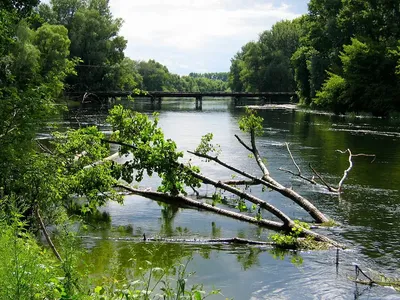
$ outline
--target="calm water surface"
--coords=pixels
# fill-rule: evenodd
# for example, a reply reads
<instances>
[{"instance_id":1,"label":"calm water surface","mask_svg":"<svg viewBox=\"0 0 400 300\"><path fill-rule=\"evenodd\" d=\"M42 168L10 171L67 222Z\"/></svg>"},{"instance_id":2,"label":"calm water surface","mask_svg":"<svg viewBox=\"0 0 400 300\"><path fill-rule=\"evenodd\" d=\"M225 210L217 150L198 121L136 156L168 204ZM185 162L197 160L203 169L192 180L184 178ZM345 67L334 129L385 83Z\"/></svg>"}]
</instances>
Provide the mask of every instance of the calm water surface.
<instances>
[{"instance_id":1,"label":"calm water surface","mask_svg":"<svg viewBox=\"0 0 400 300\"><path fill-rule=\"evenodd\" d=\"M137 274L142 261L152 260L154 265L162 267L171 267L179 261L185 262L191 257L188 269L196 272L189 281L204 284L207 291L214 286L220 289L225 297L240 299L400 299L400 294L388 288L357 286L348 279L354 275L354 264L358 264L363 270L373 269L391 276L400 276L400 193L400 123L371 118L342 117L291 110L269 109L258 112L264 119L264 135L258 139L259 150L267 160L270 171L277 180L295 189L312 200L317 207L342 225L322 231L349 246L349 250L340 252L340 264L336 267L336 250L290 253L285 256L270 249L252 247L167 244L158 245L114 240L109 237L119 237L140 238L144 232L147 236L183 238L195 238L240 237L265 240L271 232L251 225L209 213L162 207L155 202L137 196L127 196L124 205L109 203L105 209L112 217L112 228L92 230L83 241L90 252L94 273L106 272L111 268L117 268L122 277ZM245 110L233 107L230 99L219 100L205 100L201 111L195 109L194 100L166 100L156 109L159 113L160 125L168 138L175 140L179 149L183 151L195 149L203 135L210 132L214 133L214 142L221 145L222 152L221 159L254 174L260 174L256 164L248 156L248 152L236 141L234 134L247 138L239 131L237 123ZM354 167L345 183L344 193L339 197L307 184L278 171L279 167L294 169L284 143L289 142L293 155L305 174L309 174L308 163L312 164L329 182L337 184L348 165L347 156L335 151L349 148L355 153L376 154L376 159L372 164L370 158L354 158ZM75 127L88 124L96 124L107 133L111 130L104 122L105 110L90 108L71 109L65 126ZM283 210L292 218L311 221L307 214L284 197L272 192L263 192L258 188L251 188L251 192ZM200 164L203 174L218 179L230 179L233 173L192 157L192 164ZM146 101L137 100L127 105L141 112L151 114L155 109ZM159 180L155 178L147 178L139 185L155 190ZM201 190L203 194L212 195L215 189L209 186ZM132 267L133 256L140 262ZM185 154L185 160L191 159L190 155ZM120 230L128 225L128 231Z\"/></svg>"}]
</instances>

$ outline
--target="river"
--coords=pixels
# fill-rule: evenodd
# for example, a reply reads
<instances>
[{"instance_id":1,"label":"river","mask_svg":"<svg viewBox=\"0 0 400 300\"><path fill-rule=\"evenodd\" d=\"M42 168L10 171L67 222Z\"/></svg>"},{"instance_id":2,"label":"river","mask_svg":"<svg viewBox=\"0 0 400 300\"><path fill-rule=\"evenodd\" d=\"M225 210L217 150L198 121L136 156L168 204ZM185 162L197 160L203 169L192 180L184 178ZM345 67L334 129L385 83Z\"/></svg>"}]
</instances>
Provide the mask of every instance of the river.
<instances>
[{"instance_id":1,"label":"river","mask_svg":"<svg viewBox=\"0 0 400 300\"><path fill-rule=\"evenodd\" d=\"M109 203L103 210L109 213L112 219L111 226L97 226L86 233L83 244L89 251L93 275L115 271L121 276L132 276L139 273L146 260L151 260L153 265L165 268L189 261L187 270L196 272L190 277L189 282L204 284L204 290L219 288L224 296L212 296L216 299L232 298L237 299L400 299L400 294L389 288L375 286L371 288L354 284L350 278L355 276L355 263L367 272L369 268L389 276L399 276L400 240L400 122L373 118L352 116L344 117L287 109L265 109L258 112L264 119L264 133L257 141L262 156L266 158L269 169L277 180L306 196L328 216L338 222L339 226L321 231L348 245L350 249L339 252L339 266L336 265L336 250L322 251L289 252L285 255L268 248L224 245L198 245L135 243L117 238L140 238L144 233L148 236L197 239L232 237L266 240L271 232L251 225L209 213L192 210L165 208L150 200L134 196L126 196L124 205ZM260 174L256 164L235 138L235 133L247 139L238 127L238 119L244 114L244 108L234 108L230 99L215 99L203 100L202 110L195 110L194 100L165 100L158 109L161 127L167 138L173 139L182 151L195 149L203 135L210 132L214 133L214 142L220 145L222 150L221 159L254 174ZM309 174L308 163L312 164L329 182L337 184L348 165L348 157L335 151L349 148L355 153L376 154L376 159L357 157L353 159L354 165L344 186L344 193L340 196L330 194L323 189L312 186L276 169L280 167L295 170L284 143L289 142L294 157L305 174ZM71 108L64 124L75 128L80 125L95 124L108 133L111 129L104 123L106 110L93 107ZM306 213L279 194L252 187L251 192L284 210L291 218L312 221ZM192 157L192 164L200 164L203 174L218 179L231 179L232 172L224 170L212 163L206 163ZM151 115L154 110L147 99L123 103L138 111ZM140 187L156 189L159 179L148 178L141 183ZM203 188L202 192L210 196L215 192L211 186ZM137 263L133 266L131 258L136 258ZM189 160L187 152L184 159Z\"/></svg>"}]
</instances>

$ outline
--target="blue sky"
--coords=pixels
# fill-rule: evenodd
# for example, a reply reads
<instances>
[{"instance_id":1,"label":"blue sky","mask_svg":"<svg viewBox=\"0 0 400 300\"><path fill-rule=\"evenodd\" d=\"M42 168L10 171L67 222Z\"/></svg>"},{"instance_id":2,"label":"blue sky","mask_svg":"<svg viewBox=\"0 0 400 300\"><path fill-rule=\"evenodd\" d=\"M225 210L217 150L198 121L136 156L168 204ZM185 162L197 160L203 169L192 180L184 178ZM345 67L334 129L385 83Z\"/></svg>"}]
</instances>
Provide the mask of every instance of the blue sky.
<instances>
[{"instance_id":1,"label":"blue sky","mask_svg":"<svg viewBox=\"0 0 400 300\"><path fill-rule=\"evenodd\" d=\"M283 19L292 19L302 14L306 13L308 0L287 0L283 1L273 0L166 0L110 0L111 9L114 16L124 19L124 24L120 33L128 40L128 46L125 52L128 57L137 60L143 60L154 59L167 66L171 72L183 75L193 72L208 72L229 71L230 60L242 45L252 40L257 40L259 33L270 28L276 22Z\"/></svg>"}]
</instances>

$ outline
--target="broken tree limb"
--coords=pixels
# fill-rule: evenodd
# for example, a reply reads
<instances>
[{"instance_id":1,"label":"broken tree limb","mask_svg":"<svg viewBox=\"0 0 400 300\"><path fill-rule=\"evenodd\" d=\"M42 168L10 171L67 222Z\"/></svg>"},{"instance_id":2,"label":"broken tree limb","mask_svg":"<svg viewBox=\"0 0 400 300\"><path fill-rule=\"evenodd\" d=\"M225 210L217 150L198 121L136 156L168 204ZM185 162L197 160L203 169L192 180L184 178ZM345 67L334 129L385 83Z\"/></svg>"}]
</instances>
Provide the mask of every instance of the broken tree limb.
<instances>
[{"instance_id":1,"label":"broken tree limb","mask_svg":"<svg viewBox=\"0 0 400 300\"><path fill-rule=\"evenodd\" d=\"M239 174L266 186L267 187L278 192L293 201L309 213L317 222L322 223L329 222L329 219L322 214L312 203L305 198L298 194L292 190L285 187L276 182L277 181L271 182L270 178L265 178L261 179L254 176L248 173L234 167L222 161L217 157L210 156L206 154L202 154L190 151L188 152L199 157L205 158L213 161Z\"/></svg>"},{"instance_id":2,"label":"broken tree limb","mask_svg":"<svg viewBox=\"0 0 400 300\"><path fill-rule=\"evenodd\" d=\"M232 193L257 205L271 213L280 219L285 225L289 227L293 227L294 223L290 218L281 211L264 201L256 197L242 191L229 185L222 183L224 182L218 181L218 182L212 179L195 172L191 169L186 167L182 164L179 164L179 166L194 177L201 180L205 183L209 183L213 185L218 188L222 188L227 191ZM125 144L123 145L132 148L136 147L132 145ZM121 145L123 143L117 143Z\"/></svg>"},{"instance_id":3,"label":"broken tree limb","mask_svg":"<svg viewBox=\"0 0 400 300\"><path fill-rule=\"evenodd\" d=\"M134 194L158 201L170 204L180 205L185 207L196 208L208 211L229 217L238 220L254 224L271 229L280 231L284 231L286 227L283 223L262 219L258 220L255 218L231 211L213 206L209 204L205 203L186 197L182 195L173 196L168 194L158 192L141 190L120 184L119 183L116 187L124 189Z\"/></svg>"},{"instance_id":4,"label":"broken tree limb","mask_svg":"<svg viewBox=\"0 0 400 300\"><path fill-rule=\"evenodd\" d=\"M309 213L314 219L316 221L320 223L324 223L329 222L329 219L323 214L308 200L297 193L290 189L285 187L277 182L269 176L264 176L267 174L269 174L268 170L262 161L258 151L252 151L254 155L258 157L260 167L265 171L264 175L263 179L258 178L245 172L231 166L223 162L216 157L211 156L190 151L188 153L217 162L219 164L235 172L261 184L278 192L292 200ZM127 144L125 143L105 140L103 141L123 146L128 148L137 149L134 145ZM199 178L198 173L192 172L191 173L193 176L201 180L209 180L209 178ZM236 134L235 136L240 142L245 145L245 144ZM229 185L225 184L226 188L223 189L227 190L231 188ZM181 167L191 171L189 168L185 168L184 164L180 164ZM280 219L283 220L281 217L286 218L283 213L279 215L281 215ZM273 211L277 210L272 205L270 209L274 208ZM272 213L268 208L262 207L265 209ZM238 190L236 188L234 192L235 194ZM252 149L248 147L249 150Z\"/></svg>"},{"instance_id":5,"label":"broken tree limb","mask_svg":"<svg viewBox=\"0 0 400 300\"><path fill-rule=\"evenodd\" d=\"M241 139L238 135L235 135L236 139L238 140L240 144L243 144L241 145L249 151L249 152L253 152L252 148L251 148L243 141Z\"/></svg>"},{"instance_id":6,"label":"broken tree limb","mask_svg":"<svg viewBox=\"0 0 400 300\"><path fill-rule=\"evenodd\" d=\"M311 164L309 164L310 169L311 169L316 176L317 176L330 192L336 192L337 194L337 189L328 184L320 174L313 168Z\"/></svg>"}]
</instances>

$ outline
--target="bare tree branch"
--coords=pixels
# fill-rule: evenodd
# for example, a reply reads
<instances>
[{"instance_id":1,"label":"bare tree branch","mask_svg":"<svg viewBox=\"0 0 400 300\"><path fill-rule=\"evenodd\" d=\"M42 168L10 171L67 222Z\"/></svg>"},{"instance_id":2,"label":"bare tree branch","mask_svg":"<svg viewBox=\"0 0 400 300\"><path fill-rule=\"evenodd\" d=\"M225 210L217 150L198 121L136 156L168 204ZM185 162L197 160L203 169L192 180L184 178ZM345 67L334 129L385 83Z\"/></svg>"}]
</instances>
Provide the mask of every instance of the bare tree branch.
<instances>
[{"instance_id":1,"label":"bare tree branch","mask_svg":"<svg viewBox=\"0 0 400 300\"><path fill-rule=\"evenodd\" d=\"M250 133L251 135L251 142L254 156L256 161L259 166L259 167L263 173L264 177L263 175L264 178L269 178L270 177L270 173L268 169L265 165L256 145L255 140L255 133L253 129L252 129Z\"/></svg>"},{"instance_id":2,"label":"bare tree branch","mask_svg":"<svg viewBox=\"0 0 400 300\"><path fill-rule=\"evenodd\" d=\"M282 168L278 168L278 170L288 173L294 176L299 177L304 180L314 185L318 184L312 179L306 178L308 177L303 176L300 168L296 162L292 154L288 143L286 143L286 146L289 154L293 163L297 169L298 171L298 173L293 172L293 171Z\"/></svg>"},{"instance_id":3,"label":"bare tree branch","mask_svg":"<svg viewBox=\"0 0 400 300\"><path fill-rule=\"evenodd\" d=\"M313 168L311 164L309 164L309 166L314 173L321 181L327 188L330 192L334 192L336 193L338 192L337 189L329 185L319 173Z\"/></svg>"},{"instance_id":4,"label":"bare tree branch","mask_svg":"<svg viewBox=\"0 0 400 300\"><path fill-rule=\"evenodd\" d=\"M39 141L37 139L36 142L41 150L44 152L49 153L47 154L53 155L53 152L50 150Z\"/></svg>"},{"instance_id":5,"label":"bare tree branch","mask_svg":"<svg viewBox=\"0 0 400 300\"><path fill-rule=\"evenodd\" d=\"M289 146L289 145L287 142L285 143L289 154L291 158L293 163L296 167L298 171L299 176L301 174L301 170L300 168L294 159L290 149Z\"/></svg>"},{"instance_id":6,"label":"bare tree branch","mask_svg":"<svg viewBox=\"0 0 400 300\"><path fill-rule=\"evenodd\" d=\"M194 244L198 243L201 244L232 244L245 245L266 246L272 246L277 245L273 242L267 242L245 239L237 237L231 238L207 239L182 239L162 238L158 238L146 237L145 242L153 242L174 243L178 243L183 244L181 243ZM108 240L123 241L140 242L144 242L143 238L131 238L127 237L119 238L110 238L112 237L106 238L101 237L85 236L78 236L82 238L101 240Z\"/></svg>"},{"instance_id":7,"label":"bare tree branch","mask_svg":"<svg viewBox=\"0 0 400 300\"><path fill-rule=\"evenodd\" d=\"M351 150L349 149L348 149L344 151L340 150L335 150L338 152L342 154L349 153L349 157L348 159L349 163L349 167L345 170L343 176L340 181L338 185L338 189L337 189L339 193L342 191L342 186L344 182L347 177L353 166L352 158L355 157L362 157L360 156L369 157L373 157L373 159L371 162L371 163L375 161L376 155L364 154L363 153L357 154L352 154Z\"/></svg>"},{"instance_id":8,"label":"bare tree branch","mask_svg":"<svg viewBox=\"0 0 400 300\"><path fill-rule=\"evenodd\" d=\"M238 135L235 135L236 138L239 142L244 147L249 151L253 153L253 149L252 149L245 143L244 143Z\"/></svg>"},{"instance_id":9,"label":"bare tree branch","mask_svg":"<svg viewBox=\"0 0 400 300\"><path fill-rule=\"evenodd\" d=\"M107 139L102 139L102 141L107 143L123 146L136 150L137 148L136 146L129 144L121 142L109 140Z\"/></svg>"}]
</instances>

